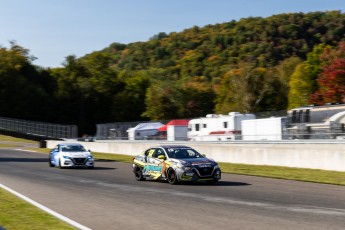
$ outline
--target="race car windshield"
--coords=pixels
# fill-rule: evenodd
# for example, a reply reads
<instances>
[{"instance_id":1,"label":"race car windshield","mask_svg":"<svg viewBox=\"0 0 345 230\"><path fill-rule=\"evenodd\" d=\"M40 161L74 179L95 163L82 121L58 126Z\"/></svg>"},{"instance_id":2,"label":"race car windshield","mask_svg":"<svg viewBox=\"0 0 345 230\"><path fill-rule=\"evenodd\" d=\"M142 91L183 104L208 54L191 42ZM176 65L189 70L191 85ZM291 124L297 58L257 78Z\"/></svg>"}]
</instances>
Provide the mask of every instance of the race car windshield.
<instances>
[{"instance_id":1,"label":"race car windshield","mask_svg":"<svg viewBox=\"0 0 345 230\"><path fill-rule=\"evenodd\" d=\"M77 145L75 146L62 146L62 148L61 148L63 152L76 152L85 151L84 147L82 146Z\"/></svg>"},{"instance_id":2,"label":"race car windshield","mask_svg":"<svg viewBox=\"0 0 345 230\"><path fill-rule=\"evenodd\" d=\"M167 148L166 151L170 159L171 158L179 159L196 158L204 158L202 155L195 150L190 148Z\"/></svg>"}]
</instances>

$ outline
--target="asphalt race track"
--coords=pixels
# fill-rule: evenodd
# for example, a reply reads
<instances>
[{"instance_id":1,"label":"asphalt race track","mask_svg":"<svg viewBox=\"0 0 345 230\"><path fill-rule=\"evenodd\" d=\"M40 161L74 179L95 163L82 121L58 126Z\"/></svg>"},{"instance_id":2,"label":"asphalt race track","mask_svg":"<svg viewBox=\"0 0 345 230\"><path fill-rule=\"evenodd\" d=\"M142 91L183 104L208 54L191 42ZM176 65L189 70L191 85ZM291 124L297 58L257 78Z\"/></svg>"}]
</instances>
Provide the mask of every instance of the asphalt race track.
<instances>
[{"instance_id":1,"label":"asphalt race track","mask_svg":"<svg viewBox=\"0 0 345 230\"><path fill-rule=\"evenodd\" d=\"M345 229L345 187L283 180L226 174L222 174L222 179L217 185L208 185L203 183L171 185L165 182L145 181L139 182L134 179L130 164L111 161L96 161L95 169L67 169L49 168L47 160L48 156L44 154L6 149L0 149L0 183L73 220L92 229L102 230L119 229L181 229L191 230L196 229L289 229L318 230Z\"/></svg>"}]
</instances>

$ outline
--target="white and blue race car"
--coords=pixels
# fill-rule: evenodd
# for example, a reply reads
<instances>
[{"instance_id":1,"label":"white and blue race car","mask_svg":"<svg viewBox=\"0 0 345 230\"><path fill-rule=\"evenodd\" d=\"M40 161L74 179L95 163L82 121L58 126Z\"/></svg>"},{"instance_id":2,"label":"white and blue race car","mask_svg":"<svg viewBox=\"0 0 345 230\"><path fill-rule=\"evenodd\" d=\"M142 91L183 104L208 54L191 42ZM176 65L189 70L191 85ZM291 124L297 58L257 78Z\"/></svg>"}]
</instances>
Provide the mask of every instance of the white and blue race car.
<instances>
[{"instance_id":1,"label":"white and blue race car","mask_svg":"<svg viewBox=\"0 0 345 230\"><path fill-rule=\"evenodd\" d=\"M49 158L49 166L52 167L66 168L69 167L79 167L94 168L94 159L92 153L88 150L85 149L82 144L76 143L62 143L57 145L50 151Z\"/></svg>"}]
</instances>

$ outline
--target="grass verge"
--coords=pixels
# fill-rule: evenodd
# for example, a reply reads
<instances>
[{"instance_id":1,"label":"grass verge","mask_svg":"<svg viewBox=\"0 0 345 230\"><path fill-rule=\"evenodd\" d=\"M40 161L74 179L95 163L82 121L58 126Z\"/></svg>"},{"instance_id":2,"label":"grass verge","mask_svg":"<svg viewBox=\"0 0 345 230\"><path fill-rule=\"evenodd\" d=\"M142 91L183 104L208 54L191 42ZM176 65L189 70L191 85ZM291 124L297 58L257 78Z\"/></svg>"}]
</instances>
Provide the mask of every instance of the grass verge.
<instances>
[{"instance_id":1,"label":"grass verge","mask_svg":"<svg viewBox=\"0 0 345 230\"><path fill-rule=\"evenodd\" d=\"M0 134L0 141L14 142L29 143L37 143L37 141L35 141L19 138L9 136L3 135Z\"/></svg>"},{"instance_id":2,"label":"grass verge","mask_svg":"<svg viewBox=\"0 0 345 230\"><path fill-rule=\"evenodd\" d=\"M0 148L8 148L17 147L17 145L9 144L0 144Z\"/></svg>"},{"instance_id":3,"label":"grass verge","mask_svg":"<svg viewBox=\"0 0 345 230\"><path fill-rule=\"evenodd\" d=\"M345 186L345 172L333 171L313 169L299 168L272 166L251 165L243 164L219 163L222 172L236 174L273 178L299 181L319 183L338 185L342 185Z\"/></svg>"},{"instance_id":4,"label":"grass verge","mask_svg":"<svg viewBox=\"0 0 345 230\"><path fill-rule=\"evenodd\" d=\"M2 228L10 230L34 229L38 230L45 229L64 230L75 229L75 228L50 215L34 206L19 198L4 189L0 189L0 210L2 210L0 213L0 230L2 226Z\"/></svg>"}]
</instances>

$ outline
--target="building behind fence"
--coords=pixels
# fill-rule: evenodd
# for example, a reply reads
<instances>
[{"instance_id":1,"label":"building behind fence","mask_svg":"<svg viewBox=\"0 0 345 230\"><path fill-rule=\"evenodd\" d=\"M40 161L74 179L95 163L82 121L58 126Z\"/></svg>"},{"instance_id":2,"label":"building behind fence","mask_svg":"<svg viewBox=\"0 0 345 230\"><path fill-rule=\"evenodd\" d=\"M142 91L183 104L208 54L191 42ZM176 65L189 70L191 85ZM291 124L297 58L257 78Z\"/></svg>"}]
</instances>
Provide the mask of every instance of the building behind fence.
<instances>
[{"instance_id":1,"label":"building behind fence","mask_svg":"<svg viewBox=\"0 0 345 230\"><path fill-rule=\"evenodd\" d=\"M345 104L328 104L323 106L307 106L298 108L288 111L272 111L256 113L255 114L257 122L252 122L258 124L260 120L265 118L269 120L273 120L280 117L285 120L281 124L281 132L275 132L269 133L269 130L273 127L262 127L257 133L242 132L236 140L285 140L308 139L345 139L345 130L344 126L345 122ZM107 139L128 140L128 134L127 130L134 127L141 122L120 122L118 123L98 124L96 138L99 139ZM167 140L166 136L162 135L156 135L152 137L147 137L147 139L156 139ZM246 137L242 134L246 133Z\"/></svg>"},{"instance_id":2,"label":"building behind fence","mask_svg":"<svg viewBox=\"0 0 345 230\"><path fill-rule=\"evenodd\" d=\"M275 111L255 113L256 119L269 118L285 117L286 121L282 122L282 132L277 134L275 133L265 133L265 135L258 133L250 133L245 138L243 134L247 132L239 133L240 137L235 140L243 140L247 139L260 140L271 139L269 140L304 139L345 139L345 104L331 104L322 106L307 106L294 109L287 111ZM65 125L48 123L31 121L0 117L0 130L28 134L50 138L77 138L78 132L77 126L73 125ZM100 124L96 125L97 131L94 137L97 140L129 140L128 130L142 123L147 123L150 121L136 121L134 122L120 122ZM145 139L167 140L167 133L161 133L157 132L157 134L145 137ZM169 121L159 121L165 124Z\"/></svg>"},{"instance_id":3,"label":"building behind fence","mask_svg":"<svg viewBox=\"0 0 345 230\"><path fill-rule=\"evenodd\" d=\"M49 123L25 120L9 118L4 117L0 117L0 131L9 132L28 135L45 137L46 138L76 138L78 135L78 129L76 125L66 125Z\"/></svg>"}]
</instances>

